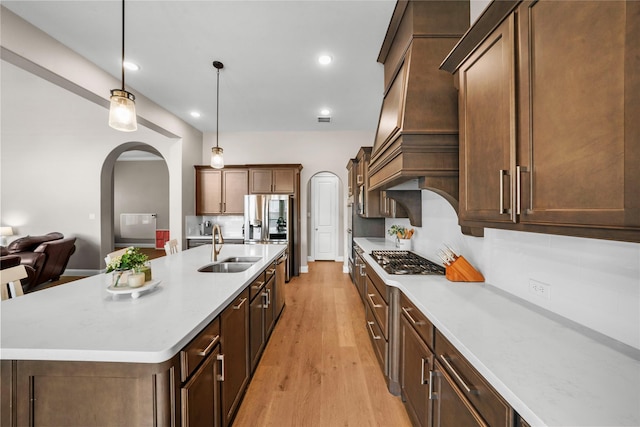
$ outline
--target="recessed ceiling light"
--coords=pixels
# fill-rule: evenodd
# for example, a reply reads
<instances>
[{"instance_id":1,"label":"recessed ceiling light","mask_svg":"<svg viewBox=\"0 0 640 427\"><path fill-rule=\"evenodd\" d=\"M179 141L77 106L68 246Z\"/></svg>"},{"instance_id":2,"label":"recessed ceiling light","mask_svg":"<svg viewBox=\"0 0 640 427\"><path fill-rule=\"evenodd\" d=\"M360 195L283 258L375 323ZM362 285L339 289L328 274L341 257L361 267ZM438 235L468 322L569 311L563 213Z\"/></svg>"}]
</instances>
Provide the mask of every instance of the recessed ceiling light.
<instances>
[{"instance_id":1,"label":"recessed ceiling light","mask_svg":"<svg viewBox=\"0 0 640 427\"><path fill-rule=\"evenodd\" d=\"M192 111L190 114L192 117L197 118L201 117L201 114L200 113L196 111Z\"/></svg>"},{"instance_id":2,"label":"recessed ceiling light","mask_svg":"<svg viewBox=\"0 0 640 427\"><path fill-rule=\"evenodd\" d=\"M326 116L330 115L331 111L328 109L322 109L320 112L320 113L322 116Z\"/></svg>"},{"instance_id":3,"label":"recessed ceiling light","mask_svg":"<svg viewBox=\"0 0 640 427\"><path fill-rule=\"evenodd\" d=\"M133 71L137 71L141 68L136 64L128 61L124 61L123 64L123 66L128 70Z\"/></svg>"},{"instance_id":4,"label":"recessed ceiling light","mask_svg":"<svg viewBox=\"0 0 640 427\"><path fill-rule=\"evenodd\" d=\"M331 63L332 61L332 57L329 55L321 55L320 57L319 55L318 62L322 65L327 65Z\"/></svg>"}]
</instances>

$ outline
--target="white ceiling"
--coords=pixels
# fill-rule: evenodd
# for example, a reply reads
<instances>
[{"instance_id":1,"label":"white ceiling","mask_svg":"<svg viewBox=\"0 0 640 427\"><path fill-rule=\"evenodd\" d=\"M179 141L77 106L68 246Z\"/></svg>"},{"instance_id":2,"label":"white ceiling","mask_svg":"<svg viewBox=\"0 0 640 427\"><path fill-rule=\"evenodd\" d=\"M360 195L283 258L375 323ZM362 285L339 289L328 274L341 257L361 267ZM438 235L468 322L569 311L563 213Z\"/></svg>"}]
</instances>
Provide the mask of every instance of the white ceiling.
<instances>
[{"instance_id":1,"label":"white ceiling","mask_svg":"<svg viewBox=\"0 0 640 427\"><path fill-rule=\"evenodd\" d=\"M337 0L183 1L128 0L126 4L126 58L142 66L136 73L127 71L126 82L132 93L144 95L202 131L215 131L216 73L211 61L218 60L226 65L220 73L220 132L245 131L295 131L342 130L375 131L382 97L382 65L376 61L396 0ZM35 1L27 0L3 1L2 5L120 79L121 23L121 4L119 0ZM321 108L331 109L332 122L328 124L316 122ZM316 58L323 53L329 53L335 60L328 66L320 66ZM202 115L198 120L188 114L194 110L200 111Z\"/></svg>"}]
</instances>

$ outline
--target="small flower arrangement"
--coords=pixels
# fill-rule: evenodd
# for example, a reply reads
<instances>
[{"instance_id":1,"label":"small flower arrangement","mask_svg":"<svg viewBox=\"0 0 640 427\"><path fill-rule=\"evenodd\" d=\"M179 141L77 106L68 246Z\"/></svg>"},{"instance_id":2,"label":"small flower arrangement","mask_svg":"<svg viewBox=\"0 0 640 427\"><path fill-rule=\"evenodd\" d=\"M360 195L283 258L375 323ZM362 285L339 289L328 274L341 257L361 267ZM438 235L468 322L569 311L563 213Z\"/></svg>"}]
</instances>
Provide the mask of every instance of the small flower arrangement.
<instances>
[{"instance_id":1,"label":"small flower arrangement","mask_svg":"<svg viewBox=\"0 0 640 427\"><path fill-rule=\"evenodd\" d=\"M388 234L395 237L399 239L411 239L412 236L414 232L414 228L409 230L405 227L396 225L392 225L388 231Z\"/></svg>"},{"instance_id":2,"label":"small flower arrangement","mask_svg":"<svg viewBox=\"0 0 640 427\"><path fill-rule=\"evenodd\" d=\"M107 273L116 270L132 270L139 272L148 260L148 256L140 251L138 248L130 247L122 255L111 260L107 266L106 271Z\"/></svg>"}]
</instances>

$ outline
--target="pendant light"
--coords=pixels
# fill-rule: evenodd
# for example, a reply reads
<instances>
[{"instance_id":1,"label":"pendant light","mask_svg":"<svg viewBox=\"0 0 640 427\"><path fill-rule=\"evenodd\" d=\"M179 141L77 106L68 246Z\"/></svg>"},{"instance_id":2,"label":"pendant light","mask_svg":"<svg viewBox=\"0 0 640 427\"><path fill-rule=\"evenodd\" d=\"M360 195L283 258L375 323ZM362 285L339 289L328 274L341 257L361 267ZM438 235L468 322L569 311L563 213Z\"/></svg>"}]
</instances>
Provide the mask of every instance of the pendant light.
<instances>
[{"instance_id":1,"label":"pendant light","mask_svg":"<svg viewBox=\"0 0 640 427\"><path fill-rule=\"evenodd\" d=\"M213 65L217 72L216 99L216 146L212 148L211 163L211 167L218 169L222 169L224 166L223 149L218 146L219 122L219 76L220 70L224 67L223 63L214 60Z\"/></svg>"},{"instance_id":2,"label":"pendant light","mask_svg":"<svg viewBox=\"0 0 640 427\"><path fill-rule=\"evenodd\" d=\"M125 58L125 0L122 0L122 50L121 67L122 77L121 79L122 85L121 89L111 89L109 120L109 126L117 130L128 132L137 130L137 124L135 108L135 96L131 93L125 90L125 68L124 64Z\"/></svg>"}]
</instances>

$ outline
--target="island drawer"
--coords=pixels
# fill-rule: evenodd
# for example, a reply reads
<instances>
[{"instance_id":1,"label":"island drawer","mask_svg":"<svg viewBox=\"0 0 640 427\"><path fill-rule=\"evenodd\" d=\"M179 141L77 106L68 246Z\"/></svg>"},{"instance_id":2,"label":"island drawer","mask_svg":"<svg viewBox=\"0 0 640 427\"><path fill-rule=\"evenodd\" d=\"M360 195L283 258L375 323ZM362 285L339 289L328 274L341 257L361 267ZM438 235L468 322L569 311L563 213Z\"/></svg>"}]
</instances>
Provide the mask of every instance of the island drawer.
<instances>
[{"instance_id":1,"label":"island drawer","mask_svg":"<svg viewBox=\"0 0 640 427\"><path fill-rule=\"evenodd\" d=\"M258 295L262 289L265 285L267 281L265 278L265 272L263 272L259 274L259 275L251 284L249 287L250 300L252 301L256 295Z\"/></svg>"},{"instance_id":2,"label":"island drawer","mask_svg":"<svg viewBox=\"0 0 640 427\"><path fill-rule=\"evenodd\" d=\"M216 318L188 344L180 351L181 375L181 381L185 382L201 363L214 349L220 340L220 323L219 318Z\"/></svg>"},{"instance_id":3,"label":"island drawer","mask_svg":"<svg viewBox=\"0 0 640 427\"><path fill-rule=\"evenodd\" d=\"M420 310L401 292L400 299L400 306L401 312L409 322L429 348L432 352L434 348L434 326Z\"/></svg>"},{"instance_id":4,"label":"island drawer","mask_svg":"<svg viewBox=\"0 0 640 427\"><path fill-rule=\"evenodd\" d=\"M439 331L436 331L436 339L435 344L436 358L455 382L462 393L490 426L513 426L513 411L509 404L499 395L451 343L446 340Z\"/></svg>"},{"instance_id":5,"label":"island drawer","mask_svg":"<svg viewBox=\"0 0 640 427\"><path fill-rule=\"evenodd\" d=\"M270 265L270 266L266 268L265 273L265 283L270 281L269 280L275 275L276 269L276 262L275 262Z\"/></svg>"},{"instance_id":6,"label":"island drawer","mask_svg":"<svg viewBox=\"0 0 640 427\"><path fill-rule=\"evenodd\" d=\"M366 303L375 317L383 335L387 340L389 336L388 331L388 318L389 308L387 302L382 296L378 289L372 282L367 272L366 287L366 293L365 297L367 301Z\"/></svg>"}]
</instances>

